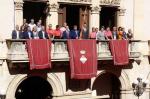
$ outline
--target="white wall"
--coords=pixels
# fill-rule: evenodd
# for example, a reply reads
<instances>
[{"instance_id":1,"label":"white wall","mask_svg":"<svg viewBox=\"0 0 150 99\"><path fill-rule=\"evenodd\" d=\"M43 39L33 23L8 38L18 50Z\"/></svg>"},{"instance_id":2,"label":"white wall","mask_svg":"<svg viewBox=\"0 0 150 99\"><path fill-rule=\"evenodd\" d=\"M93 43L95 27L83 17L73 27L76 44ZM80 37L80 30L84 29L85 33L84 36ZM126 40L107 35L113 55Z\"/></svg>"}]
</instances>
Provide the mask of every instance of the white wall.
<instances>
[{"instance_id":1,"label":"white wall","mask_svg":"<svg viewBox=\"0 0 150 99\"><path fill-rule=\"evenodd\" d=\"M150 0L144 0L144 26L143 30L144 34L144 39L146 40L150 40L150 31L149 33L150 25Z\"/></svg>"},{"instance_id":2,"label":"white wall","mask_svg":"<svg viewBox=\"0 0 150 99\"><path fill-rule=\"evenodd\" d=\"M0 27L0 38L10 38L11 36L12 29L14 28L14 1L12 0L0 0L0 14L1 12L0 17L0 24L1 22Z\"/></svg>"}]
</instances>

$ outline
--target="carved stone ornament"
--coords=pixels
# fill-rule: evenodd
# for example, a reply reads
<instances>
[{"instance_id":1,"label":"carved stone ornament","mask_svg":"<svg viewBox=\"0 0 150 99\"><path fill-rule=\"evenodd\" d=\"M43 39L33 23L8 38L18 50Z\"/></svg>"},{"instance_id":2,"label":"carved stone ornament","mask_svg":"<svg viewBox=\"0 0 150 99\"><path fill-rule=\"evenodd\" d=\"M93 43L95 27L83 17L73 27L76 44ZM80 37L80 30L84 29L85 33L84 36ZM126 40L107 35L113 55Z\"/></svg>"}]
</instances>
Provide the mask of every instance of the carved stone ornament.
<instances>
[{"instance_id":1,"label":"carved stone ornament","mask_svg":"<svg viewBox=\"0 0 150 99\"><path fill-rule=\"evenodd\" d=\"M99 13L101 11L101 7L97 6L92 6L91 9L92 13Z\"/></svg>"},{"instance_id":2,"label":"carved stone ornament","mask_svg":"<svg viewBox=\"0 0 150 99\"><path fill-rule=\"evenodd\" d=\"M58 11L59 5L55 3L51 4L49 6L50 11Z\"/></svg>"},{"instance_id":3,"label":"carved stone ornament","mask_svg":"<svg viewBox=\"0 0 150 99\"><path fill-rule=\"evenodd\" d=\"M91 3L92 0L59 0L59 2L63 2L74 3Z\"/></svg>"},{"instance_id":4,"label":"carved stone ornament","mask_svg":"<svg viewBox=\"0 0 150 99\"><path fill-rule=\"evenodd\" d=\"M126 9L120 8L118 12L119 16L124 16L125 14Z\"/></svg>"},{"instance_id":5,"label":"carved stone ornament","mask_svg":"<svg viewBox=\"0 0 150 99\"><path fill-rule=\"evenodd\" d=\"M23 8L23 2L16 2L14 3L15 5L15 9L18 10L22 10Z\"/></svg>"},{"instance_id":6,"label":"carved stone ornament","mask_svg":"<svg viewBox=\"0 0 150 99\"><path fill-rule=\"evenodd\" d=\"M122 0L100 0L100 5L110 5L119 6L121 1Z\"/></svg>"}]
</instances>

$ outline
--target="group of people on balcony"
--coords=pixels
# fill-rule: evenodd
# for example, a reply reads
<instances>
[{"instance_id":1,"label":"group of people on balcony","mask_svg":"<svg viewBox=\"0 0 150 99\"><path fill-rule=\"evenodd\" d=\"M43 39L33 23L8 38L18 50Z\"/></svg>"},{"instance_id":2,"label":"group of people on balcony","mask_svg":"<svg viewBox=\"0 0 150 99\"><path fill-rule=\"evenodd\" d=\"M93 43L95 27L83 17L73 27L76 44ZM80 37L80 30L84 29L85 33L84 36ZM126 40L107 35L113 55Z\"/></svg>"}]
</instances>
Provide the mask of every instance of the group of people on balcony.
<instances>
[{"instance_id":1,"label":"group of people on balcony","mask_svg":"<svg viewBox=\"0 0 150 99\"><path fill-rule=\"evenodd\" d=\"M128 33L126 33L124 28L122 27L118 27L118 28L114 26L111 32L110 26L105 29L105 28L103 25L100 30L98 28L94 27L93 27L91 32L90 33L86 23L85 22L80 30L79 31L77 25L74 25L72 30L69 29L69 27L66 22L63 25L63 26L56 25L56 28L54 29L52 29L52 24L49 24L47 29L42 25L42 21L40 19L37 23L37 24L34 23L34 19L31 19L31 22L29 24L25 21L27 20L25 18L23 24L20 28L18 27L20 26L16 25L16 29L12 31L12 39L89 39L104 40L108 40L112 39L116 40L116 39L120 40L125 39L131 39L133 38L133 34L130 28L128 31Z\"/></svg>"}]
</instances>

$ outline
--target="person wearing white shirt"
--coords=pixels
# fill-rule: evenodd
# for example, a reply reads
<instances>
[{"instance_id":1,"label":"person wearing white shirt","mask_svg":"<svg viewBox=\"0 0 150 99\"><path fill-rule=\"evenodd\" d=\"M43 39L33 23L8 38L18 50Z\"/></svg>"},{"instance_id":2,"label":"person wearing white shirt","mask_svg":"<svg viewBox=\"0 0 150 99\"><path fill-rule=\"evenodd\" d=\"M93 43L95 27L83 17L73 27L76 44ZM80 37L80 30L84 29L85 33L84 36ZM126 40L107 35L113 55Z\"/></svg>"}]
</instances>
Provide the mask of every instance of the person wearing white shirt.
<instances>
[{"instance_id":1,"label":"person wearing white shirt","mask_svg":"<svg viewBox=\"0 0 150 99\"><path fill-rule=\"evenodd\" d=\"M34 19L31 19L31 21L29 25L28 25L31 29L32 32L33 28L34 27L37 25L34 23Z\"/></svg>"}]
</instances>

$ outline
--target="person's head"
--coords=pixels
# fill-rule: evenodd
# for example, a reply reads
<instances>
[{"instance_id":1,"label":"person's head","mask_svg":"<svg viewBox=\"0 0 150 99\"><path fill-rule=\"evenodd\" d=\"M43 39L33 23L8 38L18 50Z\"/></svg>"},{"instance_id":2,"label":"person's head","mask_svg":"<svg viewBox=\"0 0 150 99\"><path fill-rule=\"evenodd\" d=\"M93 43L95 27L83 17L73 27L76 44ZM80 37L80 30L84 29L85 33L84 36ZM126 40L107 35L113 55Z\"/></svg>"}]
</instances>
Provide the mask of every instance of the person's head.
<instances>
[{"instance_id":1,"label":"person's head","mask_svg":"<svg viewBox=\"0 0 150 99\"><path fill-rule=\"evenodd\" d=\"M41 27L39 26L41 26L40 22L37 22L37 26Z\"/></svg>"},{"instance_id":2,"label":"person's head","mask_svg":"<svg viewBox=\"0 0 150 99\"><path fill-rule=\"evenodd\" d=\"M36 32L37 31L37 27L35 25L32 30L32 31Z\"/></svg>"},{"instance_id":3,"label":"person's head","mask_svg":"<svg viewBox=\"0 0 150 99\"><path fill-rule=\"evenodd\" d=\"M101 28L101 31L104 31L105 29L105 27L103 25Z\"/></svg>"},{"instance_id":4,"label":"person's head","mask_svg":"<svg viewBox=\"0 0 150 99\"><path fill-rule=\"evenodd\" d=\"M74 30L77 30L77 25L74 25Z\"/></svg>"},{"instance_id":5,"label":"person's head","mask_svg":"<svg viewBox=\"0 0 150 99\"><path fill-rule=\"evenodd\" d=\"M67 25L67 23L65 21L63 25L65 28Z\"/></svg>"},{"instance_id":6,"label":"person's head","mask_svg":"<svg viewBox=\"0 0 150 99\"><path fill-rule=\"evenodd\" d=\"M60 29L60 26L58 25L56 25L56 29Z\"/></svg>"},{"instance_id":7,"label":"person's head","mask_svg":"<svg viewBox=\"0 0 150 99\"><path fill-rule=\"evenodd\" d=\"M18 32L19 30L19 25L15 25L17 26L15 27Z\"/></svg>"},{"instance_id":8,"label":"person's head","mask_svg":"<svg viewBox=\"0 0 150 99\"><path fill-rule=\"evenodd\" d=\"M101 27L101 31L104 31L106 29L103 27Z\"/></svg>"},{"instance_id":9,"label":"person's head","mask_svg":"<svg viewBox=\"0 0 150 99\"><path fill-rule=\"evenodd\" d=\"M66 26L66 30L69 30L69 26Z\"/></svg>"},{"instance_id":10,"label":"person's head","mask_svg":"<svg viewBox=\"0 0 150 99\"><path fill-rule=\"evenodd\" d=\"M125 31L125 29L126 28L122 27L122 31Z\"/></svg>"},{"instance_id":11,"label":"person's head","mask_svg":"<svg viewBox=\"0 0 150 99\"><path fill-rule=\"evenodd\" d=\"M34 24L34 19L31 19L31 24Z\"/></svg>"},{"instance_id":12,"label":"person's head","mask_svg":"<svg viewBox=\"0 0 150 99\"><path fill-rule=\"evenodd\" d=\"M132 30L130 29L128 29L128 33L132 33Z\"/></svg>"},{"instance_id":13,"label":"person's head","mask_svg":"<svg viewBox=\"0 0 150 99\"><path fill-rule=\"evenodd\" d=\"M43 31L45 31L45 26L42 26L41 29Z\"/></svg>"},{"instance_id":14,"label":"person's head","mask_svg":"<svg viewBox=\"0 0 150 99\"><path fill-rule=\"evenodd\" d=\"M95 28L95 32L98 32L100 30L97 28Z\"/></svg>"},{"instance_id":15,"label":"person's head","mask_svg":"<svg viewBox=\"0 0 150 99\"><path fill-rule=\"evenodd\" d=\"M27 23L26 22L26 19L23 19L23 24Z\"/></svg>"},{"instance_id":16,"label":"person's head","mask_svg":"<svg viewBox=\"0 0 150 99\"><path fill-rule=\"evenodd\" d=\"M110 31L110 27L108 27L107 26L106 31Z\"/></svg>"},{"instance_id":17,"label":"person's head","mask_svg":"<svg viewBox=\"0 0 150 99\"><path fill-rule=\"evenodd\" d=\"M92 32L95 32L96 28L94 27L92 27Z\"/></svg>"},{"instance_id":18,"label":"person's head","mask_svg":"<svg viewBox=\"0 0 150 99\"><path fill-rule=\"evenodd\" d=\"M42 20L41 19L37 22L40 24L42 24Z\"/></svg>"},{"instance_id":19,"label":"person's head","mask_svg":"<svg viewBox=\"0 0 150 99\"><path fill-rule=\"evenodd\" d=\"M118 31L122 31L122 27L118 27Z\"/></svg>"},{"instance_id":20,"label":"person's head","mask_svg":"<svg viewBox=\"0 0 150 99\"><path fill-rule=\"evenodd\" d=\"M48 27L50 29L52 29L52 24L49 24Z\"/></svg>"},{"instance_id":21,"label":"person's head","mask_svg":"<svg viewBox=\"0 0 150 99\"><path fill-rule=\"evenodd\" d=\"M114 26L113 29L113 31L117 31L117 27Z\"/></svg>"}]
</instances>

